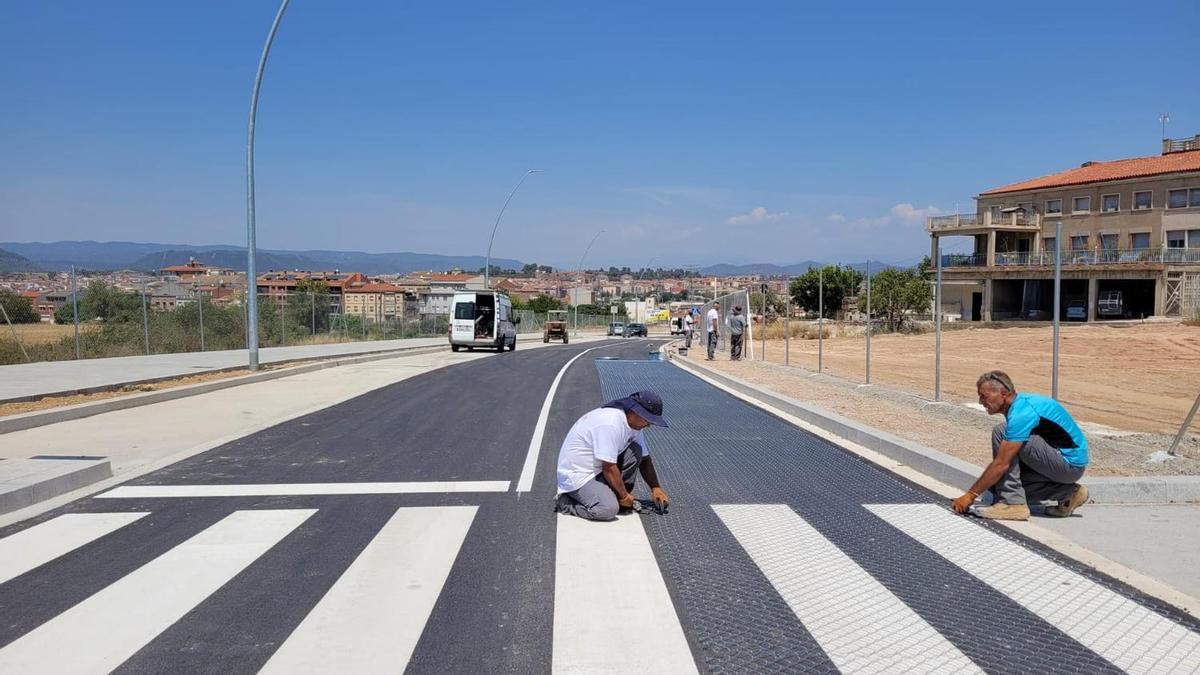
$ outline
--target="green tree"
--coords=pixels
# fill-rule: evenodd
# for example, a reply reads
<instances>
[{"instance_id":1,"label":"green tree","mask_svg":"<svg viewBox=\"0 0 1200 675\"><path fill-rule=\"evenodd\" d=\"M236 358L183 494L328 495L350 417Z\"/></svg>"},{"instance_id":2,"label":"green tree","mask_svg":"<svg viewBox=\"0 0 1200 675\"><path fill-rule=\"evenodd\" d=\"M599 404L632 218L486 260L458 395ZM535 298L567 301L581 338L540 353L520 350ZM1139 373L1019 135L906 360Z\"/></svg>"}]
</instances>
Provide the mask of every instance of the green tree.
<instances>
[{"instance_id":1,"label":"green tree","mask_svg":"<svg viewBox=\"0 0 1200 675\"><path fill-rule=\"evenodd\" d=\"M41 320L29 299L24 297L13 291L5 289L0 289L0 302L8 316L8 320L14 323L37 323Z\"/></svg>"},{"instance_id":2,"label":"green tree","mask_svg":"<svg viewBox=\"0 0 1200 675\"><path fill-rule=\"evenodd\" d=\"M78 294L78 312L80 322L96 319L109 323L123 323L141 320L141 299L138 293L123 291L103 281L94 281ZM55 322L64 324L73 322L73 308L68 295L68 301L55 313Z\"/></svg>"},{"instance_id":3,"label":"green tree","mask_svg":"<svg viewBox=\"0 0 1200 675\"><path fill-rule=\"evenodd\" d=\"M776 293L768 288L765 298L767 313L779 316L783 315L786 311L786 301L785 297ZM756 314L762 313L764 304L763 292L755 291L750 294L750 304L749 311Z\"/></svg>"},{"instance_id":4,"label":"green tree","mask_svg":"<svg viewBox=\"0 0 1200 675\"><path fill-rule=\"evenodd\" d=\"M804 310L818 312L820 295L824 296L823 305L825 318L831 318L840 310L845 297L856 295L864 278L863 274L851 268L838 265L832 265L822 268L811 268L804 274L792 280L789 289L794 304ZM823 272L823 294L821 290L821 276Z\"/></svg>"},{"instance_id":5,"label":"green tree","mask_svg":"<svg viewBox=\"0 0 1200 675\"><path fill-rule=\"evenodd\" d=\"M563 303L557 299L545 294L540 294L530 299L526 307L536 313L544 313L550 310L562 309Z\"/></svg>"},{"instance_id":6,"label":"green tree","mask_svg":"<svg viewBox=\"0 0 1200 675\"><path fill-rule=\"evenodd\" d=\"M930 310L932 299L932 290L928 281L918 270L889 268L871 276L872 294L871 310L873 315L885 317L889 331L901 331L910 312L926 312ZM859 298L859 307L866 308L865 291Z\"/></svg>"},{"instance_id":7,"label":"green tree","mask_svg":"<svg viewBox=\"0 0 1200 675\"><path fill-rule=\"evenodd\" d=\"M288 297L285 320L288 328L288 335L304 335L314 332L318 333L327 332L329 325L329 314L330 296L328 284L322 280L301 279L297 282L296 292ZM403 297L398 295L396 300L399 306L403 304ZM397 312L401 311L403 307L397 306Z\"/></svg>"}]
</instances>

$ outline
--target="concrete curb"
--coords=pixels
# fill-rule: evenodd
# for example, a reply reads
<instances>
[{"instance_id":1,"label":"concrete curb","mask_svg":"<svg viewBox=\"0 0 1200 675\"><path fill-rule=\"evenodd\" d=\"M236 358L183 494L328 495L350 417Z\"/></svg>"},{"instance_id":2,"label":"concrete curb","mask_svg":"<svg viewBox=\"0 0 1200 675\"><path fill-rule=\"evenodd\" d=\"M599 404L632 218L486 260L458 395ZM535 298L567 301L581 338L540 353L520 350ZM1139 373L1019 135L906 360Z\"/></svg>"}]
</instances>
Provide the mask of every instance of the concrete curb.
<instances>
[{"instance_id":1,"label":"concrete curb","mask_svg":"<svg viewBox=\"0 0 1200 675\"><path fill-rule=\"evenodd\" d=\"M689 359L670 358L675 365L694 374L701 374L763 404L781 410L821 429L907 465L921 473L952 486L967 490L978 477L984 468L938 451L868 426L833 412L784 396L741 379L701 365ZM1200 477L1190 476L1146 477L1106 477L1086 478L1085 482L1089 489L1090 503L1103 504L1200 503Z\"/></svg>"},{"instance_id":2,"label":"concrete curb","mask_svg":"<svg viewBox=\"0 0 1200 675\"><path fill-rule=\"evenodd\" d=\"M0 461L0 480L0 514L7 513L38 503L108 478L113 475L109 460L102 458L83 459L61 458L33 458Z\"/></svg>"}]
</instances>

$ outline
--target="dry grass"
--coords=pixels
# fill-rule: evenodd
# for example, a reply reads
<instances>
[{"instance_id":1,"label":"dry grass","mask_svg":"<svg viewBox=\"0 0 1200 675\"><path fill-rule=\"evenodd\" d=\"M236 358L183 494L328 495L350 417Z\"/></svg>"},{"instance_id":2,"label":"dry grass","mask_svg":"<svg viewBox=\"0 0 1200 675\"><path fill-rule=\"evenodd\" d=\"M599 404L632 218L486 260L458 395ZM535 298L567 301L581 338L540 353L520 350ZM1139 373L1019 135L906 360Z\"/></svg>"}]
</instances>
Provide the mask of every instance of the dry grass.
<instances>
[{"instance_id":1,"label":"dry grass","mask_svg":"<svg viewBox=\"0 0 1200 675\"><path fill-rule=\"evenodd\" d=\"M16 324L12 326L21 342L27 346L31 345L52 343L74 334L74 327L71 323L64 325L60 324L39 323L35 324ZM0 336L11 337L12 333L7 326L0 323ZM95 330L96 326L92 325L81 325L81 331Z\"/></svg>"}]
</instances>

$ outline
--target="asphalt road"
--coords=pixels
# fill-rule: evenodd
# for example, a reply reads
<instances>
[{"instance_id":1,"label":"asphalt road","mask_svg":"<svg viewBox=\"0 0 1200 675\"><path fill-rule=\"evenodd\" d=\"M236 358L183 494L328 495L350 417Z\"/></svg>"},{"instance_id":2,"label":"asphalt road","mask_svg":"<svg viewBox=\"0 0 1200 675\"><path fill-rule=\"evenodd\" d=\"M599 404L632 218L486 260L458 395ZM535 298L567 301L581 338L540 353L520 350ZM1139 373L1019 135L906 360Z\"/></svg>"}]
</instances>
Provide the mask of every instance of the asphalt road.
<instances>
[{"instance_id":1,"label":"asphalt road","mask_svg":"<svg viewBox=\"0 0 1200 675\"><path fill-rule=\"evenodd\" d=\"M689 672L1192 672L1200 668L1200 636L1195 619L1009 532L950 514L934 496L661 362L646 361L649 340L616 341L511 352L435 370L223 445L99 495L0 530L0 672L479 672L622 671ZM672 428L650 430L648 446L674 502L670 513L625 516L615 527L558 516L552 509L556 448L575 418L605 400L643 387L662 393ZM546 393L565 364L587 350L564 372L549 412L531 491L515 492ZM650 563L625 585L607 586L638 564L642 546ZM185 496L207 489L224 490L224 496Z\"/></svg>"}]
</instances>

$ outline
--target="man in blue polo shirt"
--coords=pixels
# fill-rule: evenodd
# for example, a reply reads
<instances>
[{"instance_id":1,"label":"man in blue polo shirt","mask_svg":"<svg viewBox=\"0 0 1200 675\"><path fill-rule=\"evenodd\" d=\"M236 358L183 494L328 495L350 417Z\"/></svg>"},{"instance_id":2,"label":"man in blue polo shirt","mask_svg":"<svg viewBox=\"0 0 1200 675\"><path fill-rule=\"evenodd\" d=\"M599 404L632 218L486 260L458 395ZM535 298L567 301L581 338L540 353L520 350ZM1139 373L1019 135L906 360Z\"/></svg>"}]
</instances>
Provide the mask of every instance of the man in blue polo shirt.
<instances>
[{"instance_id":1,"label":"man in blue polo shirt","mask_svg":"<svg viewBox=\"0 0 1200 675\"><path fill-rule=\"evenodd\" d=\"M988 371L977 380L978 399L989 414L1003 414L1006 420L994 428L992 438L993 460L969 490L953 502L954 511L966 514L983 490L992 490L993 505L974 509L974 513L984 518L1006 520L1028 520L1030 513L1027 501L1056 501L1057 505L1046 507L1046 516L1067 517L1088 499L1088 490L1078 483L1088 463L1088 452L1086 439L1076 423L1062 405L1053 399L1035 394L1017 393L1010 377L1002 371Z\"/></svg>"}]
</instances>

